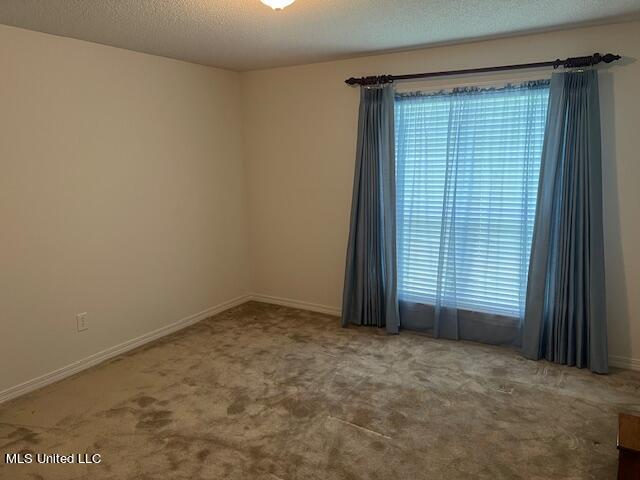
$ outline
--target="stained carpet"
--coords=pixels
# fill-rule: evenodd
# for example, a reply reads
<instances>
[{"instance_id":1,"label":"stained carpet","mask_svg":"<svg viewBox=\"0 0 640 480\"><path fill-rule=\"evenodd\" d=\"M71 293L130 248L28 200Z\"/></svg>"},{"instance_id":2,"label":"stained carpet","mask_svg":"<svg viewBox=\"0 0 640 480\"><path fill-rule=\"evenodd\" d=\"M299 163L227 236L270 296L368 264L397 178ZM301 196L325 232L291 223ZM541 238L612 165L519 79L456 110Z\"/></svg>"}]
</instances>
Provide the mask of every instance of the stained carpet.
<instances>
[{"instance_id":1,"label":"stained carpet","mask_svg":"<svg viewBox=\"0 0 640 480\"><path fill-rule=\"evenodd\" d=\"M314 479L613 479L616 471L616 416L619 411L640 413L640 373L615 369L609 376L597 376L587 371L525 360L509 349L462 342L435 340L412 332L390 337L375 328L340 328L336 317L251 302L50 386L0 405L0 453L100 453L101 464L81 465L43 464L5 465L0 458L1 479L265 479L275 480Z\"/></svg>"}]
</instances>

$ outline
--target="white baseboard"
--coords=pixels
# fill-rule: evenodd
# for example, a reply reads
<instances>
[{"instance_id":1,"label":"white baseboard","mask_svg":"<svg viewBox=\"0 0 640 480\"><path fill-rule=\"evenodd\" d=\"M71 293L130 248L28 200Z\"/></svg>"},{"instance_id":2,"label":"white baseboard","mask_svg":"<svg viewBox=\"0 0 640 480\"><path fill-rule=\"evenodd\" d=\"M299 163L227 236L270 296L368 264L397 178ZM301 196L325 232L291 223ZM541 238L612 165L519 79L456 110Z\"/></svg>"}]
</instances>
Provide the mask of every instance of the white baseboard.
<instances>
[{"instance_id":1,"label":"white baseboard","mask_svg":"<svg viewBox=\"0 0 640 480\"><path fill-rule=\"evenodd\" d=\"M341 316L341 310L338 308L285 298L253 293L255 294L250 295L250 300L260 302L267 303L316 312L328 314L337 316ZM613 367L631 370L640 371L640 359L611 355L609 358L609 365Z\"/></svg>"},{"instance_id":2,"label":"white baseboard","mask_svg":"<svg viewBox=\"0 0 640 480\"><path fill-rule=\"evenodd\" d=\"M7 389L0 391L0 403L4 402L58 381L119 355L194 324L207 318L249 301L254 301L278 305L337 316L341 315L340 309L328 306L307 302L259 294L248 294L236 298L187 317L148 333L122 343L25 382ZM626 369L640 371L640 359L612 355L609 359L609 366Z\"/></svg>"},{"instance_id":3,"label":"white baseboard","mask_svg":"<svg viewBox=\"0 0 640 480\"><path fill-rule=\"evenodd\" d=\"M611 355L609 358L609 366L626 369L640 371L640 359Z\"/></svg>"},{"instance_id":4,"label":"white baseboard","mask_svg":"<svg viewBox=\"0 0 640 480\"><path fill-rule=\"evenodd\" d=\"M163 327L94 354L53 371L4 390L0 392L0 403L4 402L63 379L114 357L194 324L207 318L244 303L251 299L251 295L244 295L189 316Z\"/></svg>"},{"instance_id":5,"label":"white baseboard","mask_svg":"<svg viewBox=\"0 0 640 480\"><path fill-rule=\"evenodd\" d=\"M341 316L341 311L339 308L307 302L260 294L252 294L249 300L260 302L284 306L304 310L327 314L337 316Z\"/></svg>"}]
</instances>

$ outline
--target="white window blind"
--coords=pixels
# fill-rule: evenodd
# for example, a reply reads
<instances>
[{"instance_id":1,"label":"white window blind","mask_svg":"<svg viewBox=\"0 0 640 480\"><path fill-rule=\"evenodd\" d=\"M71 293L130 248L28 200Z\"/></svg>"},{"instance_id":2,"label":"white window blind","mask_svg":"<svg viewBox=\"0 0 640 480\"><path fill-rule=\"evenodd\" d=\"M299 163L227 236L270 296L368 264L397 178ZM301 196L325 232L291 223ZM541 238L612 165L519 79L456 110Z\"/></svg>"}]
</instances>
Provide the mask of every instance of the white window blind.
<instances>
[{"instance_id":1,"label":"white window blind","mask_svg":"<svg viewBox=\"0 0 640 480\"><path fill-rule=\"evenodd\" d=\"M548 81L538 81L497 89L464 89L446 93L397 95L396 100L396 148L398 260L398 291L400 300L445 306L515 317L523 316L527 278L548 99Z\"/></svg>"}]
</instances>

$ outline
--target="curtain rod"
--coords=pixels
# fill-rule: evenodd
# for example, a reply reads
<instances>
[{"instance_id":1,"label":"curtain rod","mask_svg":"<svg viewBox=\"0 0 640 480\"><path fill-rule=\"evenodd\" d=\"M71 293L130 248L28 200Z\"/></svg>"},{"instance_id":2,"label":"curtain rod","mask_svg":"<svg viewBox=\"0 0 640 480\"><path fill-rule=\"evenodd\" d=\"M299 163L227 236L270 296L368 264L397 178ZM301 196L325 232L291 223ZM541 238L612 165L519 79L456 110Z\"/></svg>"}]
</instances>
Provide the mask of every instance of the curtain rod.
<instances>
[{"instance_id":1,"label":"curtain rod","mask_svg":"<svg viewBox=\"0 0 640 480\"><path fill-rule=\"evenodd\" d=\"M457 75L526 69L546 67L552 67L555 69L560 67L569 68L581 68L596 65L602 62L609 63L619 60L621 56L609 53L602 55L599 52L592 55L579 57L571 57L563 60L559 59L549 61L519 64L446 71L422 73L399 75L387 75L369 76L357 78L351 77L344 82L351 86L379 85L393 82L436 77Z\"/></svg>"}]
</instances>

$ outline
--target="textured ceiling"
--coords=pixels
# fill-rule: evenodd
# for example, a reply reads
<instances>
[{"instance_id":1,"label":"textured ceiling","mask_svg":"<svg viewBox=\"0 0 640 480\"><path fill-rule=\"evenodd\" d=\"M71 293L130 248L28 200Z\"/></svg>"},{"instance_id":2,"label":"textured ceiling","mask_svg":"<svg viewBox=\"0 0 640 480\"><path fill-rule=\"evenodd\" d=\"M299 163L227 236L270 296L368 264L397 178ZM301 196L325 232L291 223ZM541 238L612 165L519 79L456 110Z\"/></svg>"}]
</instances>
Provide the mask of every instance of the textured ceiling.
<instances>
[{"instance_id":1,"label":"textured ceiling","mask_svg":"<svg viewBox=\"0 0 640 480\"><path fill-rule=\"evenodd\" d=\"M299 0L283 11L275 12L256 0L0 0L0 23L233 70L246 70L327 60L391 50L555 28L586 23L598 23L629 16L637 17L640 12L640 0L303 0Z\"/></svg>"}]
</instances>

